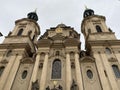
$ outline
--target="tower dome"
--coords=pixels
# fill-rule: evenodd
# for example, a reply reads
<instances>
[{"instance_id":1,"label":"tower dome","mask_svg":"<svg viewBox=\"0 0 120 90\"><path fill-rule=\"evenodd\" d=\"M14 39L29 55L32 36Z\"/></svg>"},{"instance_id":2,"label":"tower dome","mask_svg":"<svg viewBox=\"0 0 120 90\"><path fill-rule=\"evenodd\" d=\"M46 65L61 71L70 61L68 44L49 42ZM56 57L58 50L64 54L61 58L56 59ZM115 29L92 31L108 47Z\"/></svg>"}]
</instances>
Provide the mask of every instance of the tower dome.
<instances>
[{"instance_id":1,"label":"tower dome","mask_svg":"<svg viewBox=\"0 0 120 90\"><path fill-rule=\"evenodd\" d=\"M66 25L62 23L60 24L58 24L57 27L62 27L60 28L65 27L66 27Z\"/></svg>"},{"instance_id":2,"label":"tower dome","mask_svg":"<svg viewBox=\"0 0 120 90\"><path fill-rule=\"evenodd\" d=\"M28 13L27 18L30 19L37 21L38 21L38 17L36 13L36 11Z\"/></svg>"},{"instance_id":3,"label":"tower dome","mask_svg":"<svg viewBox=\"0 0 120 90\"><path fill-rule=\"evenodd\" d=\"M91 9L86 8L86 10L84 12L83 17L86 18L86 17L94 15L94 11Z\"/></svg>"}]
</instances>

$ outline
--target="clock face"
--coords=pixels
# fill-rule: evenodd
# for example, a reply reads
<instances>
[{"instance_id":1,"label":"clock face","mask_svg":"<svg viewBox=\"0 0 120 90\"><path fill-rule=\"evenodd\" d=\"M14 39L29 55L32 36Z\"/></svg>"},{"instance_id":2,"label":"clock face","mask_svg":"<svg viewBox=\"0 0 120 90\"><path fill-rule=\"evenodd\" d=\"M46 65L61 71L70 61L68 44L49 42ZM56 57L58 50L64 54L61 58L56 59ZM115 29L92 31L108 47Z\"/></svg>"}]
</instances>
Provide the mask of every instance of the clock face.
<instances>
[{"instance_id":1,"label":"clock face","mask_svg":"<svg viewBox=\"0 0 120 90\"><path fill-rule=\"evenodd\" d=\"M58 28L54 31L56 31L56 33L62 33L62 28Z\"/></svg>"}]
</instances>

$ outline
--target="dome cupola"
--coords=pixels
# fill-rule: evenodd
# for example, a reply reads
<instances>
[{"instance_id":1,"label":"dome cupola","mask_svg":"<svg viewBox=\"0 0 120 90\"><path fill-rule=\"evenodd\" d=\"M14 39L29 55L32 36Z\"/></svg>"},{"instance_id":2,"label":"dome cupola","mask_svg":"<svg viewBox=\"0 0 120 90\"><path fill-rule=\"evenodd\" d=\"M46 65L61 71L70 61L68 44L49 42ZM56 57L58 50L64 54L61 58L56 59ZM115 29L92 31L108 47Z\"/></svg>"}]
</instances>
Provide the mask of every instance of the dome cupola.
<instances>
[{"instance_id":1,"label":"dome cupola","mask_svg":"<svg viewBox=\"0 0 120 90\"><path fill-rule=\"evenodd\" d=\"M83 17L86 18L86 17L94 15L94 11L92 9L88 9L86 6L86 10L84 12Z\"/></svg>"},{"instance_id":2,"label":"dome cupola","mask_svg":"<svg viewBox=\"0 0 120 90\"><path fill-rule=\"evenodd\" d=\"M33 12L28 13L27 18L30 19L37 21L38 21L38 17L36 13L36 10Z\"/></svg>"}]
</instances>

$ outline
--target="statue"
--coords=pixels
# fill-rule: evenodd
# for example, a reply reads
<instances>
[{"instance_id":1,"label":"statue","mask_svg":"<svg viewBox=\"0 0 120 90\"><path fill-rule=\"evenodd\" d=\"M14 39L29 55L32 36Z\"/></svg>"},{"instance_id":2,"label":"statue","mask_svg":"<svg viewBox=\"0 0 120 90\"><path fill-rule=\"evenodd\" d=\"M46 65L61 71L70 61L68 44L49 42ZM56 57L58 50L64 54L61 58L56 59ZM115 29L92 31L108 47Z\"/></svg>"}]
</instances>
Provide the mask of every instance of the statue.
<instances>
[{"instance_id":1,"label":"statue","mask_svg":"<svg viewBox=\"0 0 120 90\"><path fill-rule=\"evenodd\" d=\"M39 87L38 80L34 81L36 82L32 82L32 89L30 90L39 90Z\"/></svg>"},{"instance_id":2,"label":"statue","mask_svg":"<svg viewBox=\"0 0 120 90\"><path fill-rule=\"evenodd\" d=\"M46 89L46 90L50 90L50 89L49 85Z\"/></svg>"},{"instance_id":3,"label":"statue","mask_svg":"<svg viewBox=\"0 0 120 90\"><path fill-rule=\"evenodd\" d=\"M61 85L59 85L58 88L59 90L63 90Z\"/></svg>"},{"instance_id":4,"label":"statue","mask_svg":"<svg viewBox=\"0 0 120 90\"><path fill-rule=\"evenodd\" d=\"M78 90L78 87L74 80L73 81L71 86L71 90Z\"/></svg>"}]
</instances>

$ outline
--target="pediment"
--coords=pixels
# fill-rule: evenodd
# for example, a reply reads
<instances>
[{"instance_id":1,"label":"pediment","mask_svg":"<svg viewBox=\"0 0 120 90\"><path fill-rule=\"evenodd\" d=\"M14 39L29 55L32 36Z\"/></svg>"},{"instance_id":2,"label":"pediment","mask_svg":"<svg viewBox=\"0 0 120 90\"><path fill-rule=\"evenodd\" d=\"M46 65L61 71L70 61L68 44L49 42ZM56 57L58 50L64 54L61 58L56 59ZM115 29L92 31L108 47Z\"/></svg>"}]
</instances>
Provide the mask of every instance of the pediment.
<instances>
[{"instance_id":1,"label":"pediment","mask_svg":"<svg viewBox=\"0 0 120 90\"><path fill-rule=\"evenodd\" d=\"M56 34L55 36L51 37L53 40L62 40L66 38L60 34Z\"/></svg>"},{"instance_id":2,"label":"pediment","mask_svg":"<svg viewBox=\"0 0 120 90\"><path fill-rule=\"evenodd\" d=\"M23 63L27 63L31 64L35 62L34 61L33 58L28 58L30 57L21 59L21 61L19 62Z\"/></svg>"},{"instance_id":3,"label":"pediment","mask_svg":"<svg viewBox=\"0 0 120 90\"><path fill-rule=\"evenodd\" d=\"M82 62L94 62L96 60L94 58L89 56L84 56L86 57L83 57L79 60Z\"/></svg>"}]
</instances>

